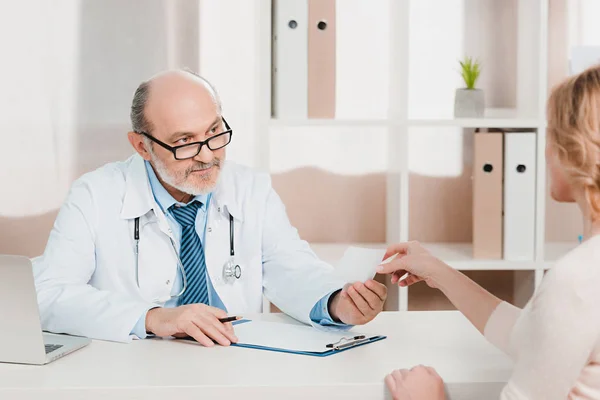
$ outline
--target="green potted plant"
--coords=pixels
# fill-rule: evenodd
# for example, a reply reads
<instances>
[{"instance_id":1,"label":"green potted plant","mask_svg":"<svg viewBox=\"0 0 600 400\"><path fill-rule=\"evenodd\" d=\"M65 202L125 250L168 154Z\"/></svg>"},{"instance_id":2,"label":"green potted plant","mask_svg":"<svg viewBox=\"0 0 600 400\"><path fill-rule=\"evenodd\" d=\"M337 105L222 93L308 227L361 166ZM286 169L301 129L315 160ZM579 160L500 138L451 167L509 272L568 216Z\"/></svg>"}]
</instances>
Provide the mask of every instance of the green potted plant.
<instances>
[{"instance_id":1,"label":"green potted plant","mask_svg":"<svg viewBox=\"0 0 600 400\"><path fill-rule=\"evenodd\" d=\"M475 88L476 83L481 73L481 63L471 57L465 57L463 61L459 61L461 68L461 75L466 87L457 89L455 96L454 115L459 118L472 117L484 117L485 102L483 90Z\"/></svg>"}]
</instances>

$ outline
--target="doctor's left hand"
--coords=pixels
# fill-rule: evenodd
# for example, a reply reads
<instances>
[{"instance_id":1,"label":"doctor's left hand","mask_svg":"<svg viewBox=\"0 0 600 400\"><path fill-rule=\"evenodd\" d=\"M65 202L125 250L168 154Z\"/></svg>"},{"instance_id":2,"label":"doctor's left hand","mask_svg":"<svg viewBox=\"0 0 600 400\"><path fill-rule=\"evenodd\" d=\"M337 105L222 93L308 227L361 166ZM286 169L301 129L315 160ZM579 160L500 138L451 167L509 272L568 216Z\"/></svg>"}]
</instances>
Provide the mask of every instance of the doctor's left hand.
<instances>
[{"instance_id":1,"label":"doctor's left hand","mask_svg":"<svg viewBox=\"0 0 600 400\"><path fill-rule=\"evenodd\" d=\"M346 286L341 291L337 293L331 302L329 311L334 320L337 320L349 325L362 325L372 320L382 311L384 303L387 297L387 290L386 286L374 280L370 280L364 283L358 282Z\"/></svg>"}]
</instances>

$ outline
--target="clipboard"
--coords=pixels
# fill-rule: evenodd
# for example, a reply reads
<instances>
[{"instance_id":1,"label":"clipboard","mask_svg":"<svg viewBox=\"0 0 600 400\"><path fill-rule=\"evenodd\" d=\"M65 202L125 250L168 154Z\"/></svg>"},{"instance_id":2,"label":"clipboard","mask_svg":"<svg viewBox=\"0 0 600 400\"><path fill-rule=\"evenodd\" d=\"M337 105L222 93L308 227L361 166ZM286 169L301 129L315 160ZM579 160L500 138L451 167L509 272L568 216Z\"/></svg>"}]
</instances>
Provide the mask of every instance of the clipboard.
<instances>
[{"instance_id":1,"label":"clipboard","mask_svg":"<svg viewBox=\"0 0 600 400\"><path fill-rule=\"evenodd\" d=\"M387 336L363 334L345 331L323 331L310 326L247 320L241 320L234 324L236 328L236 335L239 339L238 343L231 344L234 347L238 347L318 357L326 357L385 339Z\"/></svg>"}]
</instances>

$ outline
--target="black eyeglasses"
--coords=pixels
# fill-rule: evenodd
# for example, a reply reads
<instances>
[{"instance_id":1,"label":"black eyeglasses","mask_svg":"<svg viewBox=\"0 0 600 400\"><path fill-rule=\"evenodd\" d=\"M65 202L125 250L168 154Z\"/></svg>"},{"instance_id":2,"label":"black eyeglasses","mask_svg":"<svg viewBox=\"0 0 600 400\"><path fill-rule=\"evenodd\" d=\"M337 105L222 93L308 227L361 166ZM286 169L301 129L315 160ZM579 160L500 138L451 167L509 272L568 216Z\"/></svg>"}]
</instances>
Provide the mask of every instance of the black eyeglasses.
<instances>
[{"instance_id":1,"label":"black eyeglasses","mask_svg":"<svg viewBox=\"0 0 600 400\"><path fill-rule=\"evenodd\" d=\"M225 126L226 130L204 141L199 142L195 142L173 147L157 139L146 132L137 132L142 135L173 153L176 160L183 160L192 158L199 154L203 146L205 145L212 151L218 150L226 146L230 143L233 132L229 125L223 117L221 117Z\"/></svg>"}]
</instances>

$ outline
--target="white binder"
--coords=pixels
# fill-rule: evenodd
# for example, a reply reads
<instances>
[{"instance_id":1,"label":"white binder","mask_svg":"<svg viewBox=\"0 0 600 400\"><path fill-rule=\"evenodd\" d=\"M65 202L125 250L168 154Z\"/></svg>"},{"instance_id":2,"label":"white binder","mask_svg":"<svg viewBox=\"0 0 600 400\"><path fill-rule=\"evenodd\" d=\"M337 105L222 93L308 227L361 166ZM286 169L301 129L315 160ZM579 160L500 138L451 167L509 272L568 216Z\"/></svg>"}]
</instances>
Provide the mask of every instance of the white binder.
<instances>
[{"instance_id":1,"label":"white binder","mask_svg":"<svg viewBox=\"0 0 600 400\"><path fill-rule=\"evenodd\" d=\"M308 105L307 91L308 83L308 0L274 0L273 27L273 113L276 118L287 119L307 119Z\"/></svg>"},{"instance_id":2,"label":"white binder","mask_svg":"<svg viewBox=\"0 0 600 400\"><path fill-rule=\"evenodd\" d=\"M505 133L504 192L504 259L516 261L528 261L534 259L535 237L535 227L536 159L536 133Z\"/></svg>"}]
</instances>

